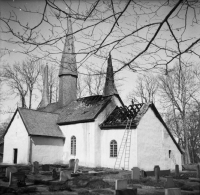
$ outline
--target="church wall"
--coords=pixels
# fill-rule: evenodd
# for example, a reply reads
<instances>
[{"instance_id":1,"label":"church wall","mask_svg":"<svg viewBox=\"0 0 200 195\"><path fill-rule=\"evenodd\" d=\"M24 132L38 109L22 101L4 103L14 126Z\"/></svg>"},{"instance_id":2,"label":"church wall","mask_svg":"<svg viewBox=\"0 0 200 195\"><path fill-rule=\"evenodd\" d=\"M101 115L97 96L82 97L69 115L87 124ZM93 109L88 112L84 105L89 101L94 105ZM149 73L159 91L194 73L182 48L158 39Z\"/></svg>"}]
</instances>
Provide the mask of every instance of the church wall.
<instances>
[{"instance_id":1,"label":"church wall","mask_svg":"<svg viewBox=\"0 0 200 195\"><path fill-rule=\"evenodd\" d=\"M64 143L64 139L58 138L49 137L39 136L31 136L31 158L31 162L37 161L41 164L62 164L63 149Z\"/></svg>"},{"instance_id":2,"label":"church wall","mask_svg":"<svg viewBox=\"0 0 200 195\"><path fill-rule=\"evenodd\" d=\"M169 158L169 150L172 150L176 159L176 164L179 164L180 170L181 168L181 154L176 146L172 140L168 135L167 131L163 125L156 116L151 108L149 108L145 115L142 118L137 128L138 134L137 133L138 149L138 167L147 171L152 171L155 165L159 165L161 170L171 169L175 166L172 162L171 164L172 159Z\"/></svg>"},{"instance_id":3,"label":"church wall","mask_svg":"<svg viewBox=\"0 0 200 195\"><path fill-rule=\"evenodd\" d=\"M102 167L105 167L114 168L114 167L117 157L110 157L110 143L113 139L114 140L117 142L117 150L119 151L122 140L125 130L123 129L110 129L108 130L101 130L101 141L102 139L101 148L101 163ZM134 167L137 166L137 131L134 129L132 129L131 138L131 143L129 163L129 170ZM121 163L119 169L124 168L124 154L122 157Z\"/></svg>"},{"instance_id":4,"label":"church wall","mask_svg":"<svg viewBox=\"0 0 200 195\"><path fill-rule=\"evenodd\" d=\"M81 123L68 125L64 126L60 126L60 128L66 138L63 150L63 163L69 163L70 158L71 159L79 159L79 165L85 166L94 167L96 166L95 157L96 153L95 146L95 122L90 122L86 123ZM71 155L71 139L72 135L76 137L76 155Z\"/></svg>"},{"instance_id":5,"label":"church wall","mask_svg":"<svg viewBox=\"0 0 200 195\"><path fill-rule=\"evenodd\" d=\"M21 118L18 112L17 112L6 134L4 138L4 152L3 163L13 163L14 161L14 149L17 149L17 164L27 164L29 159L29 137L27 131Z\"/></svg>"}]
</instances>

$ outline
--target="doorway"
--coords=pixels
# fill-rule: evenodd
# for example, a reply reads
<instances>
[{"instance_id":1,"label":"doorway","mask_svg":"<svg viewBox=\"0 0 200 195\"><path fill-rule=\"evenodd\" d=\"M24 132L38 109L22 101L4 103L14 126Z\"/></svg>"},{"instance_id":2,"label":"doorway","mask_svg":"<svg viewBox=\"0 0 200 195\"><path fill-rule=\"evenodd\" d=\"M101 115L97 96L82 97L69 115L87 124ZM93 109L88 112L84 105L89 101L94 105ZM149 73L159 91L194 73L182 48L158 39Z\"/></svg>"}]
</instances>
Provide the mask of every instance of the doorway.
<instances>
[{"instance_id":1,"label":"doorway","mask_svg":"<svg viewBox=\"0 0 200 195\"><path fill-rule=\"evenodd\" d=\"M14 164L17 164L17 159L18 149L14 149Z\"/></svg>"}]
</instances>

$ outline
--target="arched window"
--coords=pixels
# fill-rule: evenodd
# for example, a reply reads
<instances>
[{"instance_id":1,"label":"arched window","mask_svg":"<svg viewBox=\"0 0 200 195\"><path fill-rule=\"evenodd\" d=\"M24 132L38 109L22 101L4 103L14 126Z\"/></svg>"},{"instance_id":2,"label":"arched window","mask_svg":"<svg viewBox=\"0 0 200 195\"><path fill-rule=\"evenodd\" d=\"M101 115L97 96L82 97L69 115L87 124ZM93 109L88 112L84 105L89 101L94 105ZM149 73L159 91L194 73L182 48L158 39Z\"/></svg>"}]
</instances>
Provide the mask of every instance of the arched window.
<instances>
[{"instance_id":1,"label":"arched window","mask_svg":"<svg viewBox=\"0 0 200 195\"><path fill-rule=\"evenodd\" d=\"M77 137L73 136L71 138L71 155L76 155L76 138Z\"/></svg>"},{"instance_id":2,"label":"arched window","mask_svg":"<svg viewBox=\"0 0 200 195\"><path fill-rule=\"evenodd\" d=\"M114 140L113 139L110 143L110 157L117 157L117 142Z\"/></svg>"}]
</instances>

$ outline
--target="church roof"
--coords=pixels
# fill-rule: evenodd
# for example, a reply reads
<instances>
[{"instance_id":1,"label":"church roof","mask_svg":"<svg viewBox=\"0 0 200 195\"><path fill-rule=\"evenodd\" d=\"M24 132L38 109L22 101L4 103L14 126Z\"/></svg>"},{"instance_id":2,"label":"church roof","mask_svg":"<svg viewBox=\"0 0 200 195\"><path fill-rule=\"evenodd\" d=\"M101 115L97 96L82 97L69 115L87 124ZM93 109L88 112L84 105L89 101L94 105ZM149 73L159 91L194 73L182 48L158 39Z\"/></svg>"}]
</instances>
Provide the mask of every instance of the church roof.
<instances>
[{"instance_id":1,"label":"church roof","mask_svg":"<svg viewBox=\"0 0 200 195\"><path fill-rule=\"evenodd\" d=\"M132 119L131 128L136 128L139 123L141 119L147 111L150 106L154 112L156 116L160 121L166 129L168 133L177 147L181 153L183 153L180 147L174 138L172 134L164 121L153 103L146 103L144 104L134 104L127 107L126 106L122 107L116 107L113 111L105 120L100 126L101 129L121 129L126 128L127 122L128 120Z\"/></svg>"},{"instance_id":2,"label":"church roof","mask_svg":"<svg viewBox=\"0 0 200 195\"><path fill-rule=\"evenodd\" d=\"M55 137L64 138L64 136L61 131L58 125L57 124L58 114L44 112L33 110L22 108L18 108L19 113L22 119L27 130L29 135L46 136Z\"/></svg>"},{"instance_id":3,"label":"church roof","mask_svg":"<svg viewBox=\"0 0 200 195\"><path fill-rule=\"evenodd\" d=\"M80 122L85 122L94 121L94 120L98 115L106 106L111 100L112 96L108 96L96 95L95 96L91 96L78 99L77 100L70 103L69 105L57 110L56 113L59 113L58 123L59 125L70 124Z\"/></svg>"}]
</instances>

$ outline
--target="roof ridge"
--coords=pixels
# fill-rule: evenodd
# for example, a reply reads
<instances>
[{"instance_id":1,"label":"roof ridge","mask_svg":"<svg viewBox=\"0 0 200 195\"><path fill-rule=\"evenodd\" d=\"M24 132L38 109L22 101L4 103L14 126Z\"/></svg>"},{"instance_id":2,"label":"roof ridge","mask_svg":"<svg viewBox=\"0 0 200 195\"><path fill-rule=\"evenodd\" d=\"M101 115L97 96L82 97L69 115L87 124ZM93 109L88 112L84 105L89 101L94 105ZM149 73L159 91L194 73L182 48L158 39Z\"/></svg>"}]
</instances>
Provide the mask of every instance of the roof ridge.
<instances>
[{"instance_id":1,"label":"roof ridge","mask_svg":"<svg viewBox=\"0 0 200 195\"><path fill-rule=\"evenodd\" d=\"M22 109L27 110L38 112L46 113L60 115L57 113L49 112L37 110L31 109L26 108L18 107L18 109Z\"/></svg>"}]
</instances>

